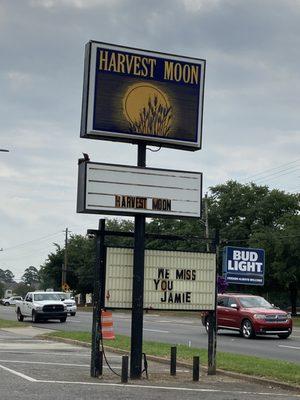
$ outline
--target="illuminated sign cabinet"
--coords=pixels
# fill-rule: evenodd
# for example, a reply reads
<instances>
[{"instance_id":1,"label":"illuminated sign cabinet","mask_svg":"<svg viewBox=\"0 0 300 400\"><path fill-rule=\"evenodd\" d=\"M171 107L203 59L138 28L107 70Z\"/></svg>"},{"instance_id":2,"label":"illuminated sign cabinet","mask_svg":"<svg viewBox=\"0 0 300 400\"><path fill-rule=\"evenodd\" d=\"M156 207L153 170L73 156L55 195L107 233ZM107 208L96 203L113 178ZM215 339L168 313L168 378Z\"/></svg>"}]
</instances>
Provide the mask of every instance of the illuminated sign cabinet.
<instances>
[{"instance_id":1,"label":"illuminated sign cabinet","mask_svg":"<svg viewBox=\"0 0 300 400\"><path fill-rule=\"evenodd\" d=\"M143 214L151 217L155 216L162 217L190 217L199 218L201 214L202 174L197 172L193 172L148 168L89 162L82 162L79 166L78 191L77 212L84 213L95 213L129 215Z\"/></svg>"},{"instance_id":2,"label":"illuminated sign cabinet","mask_svg":"<svg viewBox=\"0 0 300 400\"><path fill-rule=\"evenodd\" d=\"M81 137L86 138L102 139L137 143L143 141L161 146L180 148L187 150L197 150L201 148L201 139L205 69L205 60L147 51L90 41L86 46L81 129Z\"/></svg>"},{"instance_id":3,"label":"illuminated sign cabinet","mask_svg":"<svg viewBox=\"0 0 300 400\"><path fill-rule=\"evenodd\" d=\"M215 306L215 296L216 256L212 253L202 253L175 251L145 250L144 303L144 309L189 311L214 310ZM130 309L132 300L131 296L132 288L133 266L133 249L117 248L107 248L106 264L105 297L105 308L121 308Z\"/></svg>"},{"instance_id":4,"label":"illuminated sign cabinet","mask_svg":"<svg viewBox=\"0 0 300 400\"><path fill-rule=\"evenodd\" d=\"M265 253L263 249L250 248L246 248L226 246L223 251L223 271L226 281L230 283L253 285L264 285L265 256Z\"/></svg>"}]
</instances>

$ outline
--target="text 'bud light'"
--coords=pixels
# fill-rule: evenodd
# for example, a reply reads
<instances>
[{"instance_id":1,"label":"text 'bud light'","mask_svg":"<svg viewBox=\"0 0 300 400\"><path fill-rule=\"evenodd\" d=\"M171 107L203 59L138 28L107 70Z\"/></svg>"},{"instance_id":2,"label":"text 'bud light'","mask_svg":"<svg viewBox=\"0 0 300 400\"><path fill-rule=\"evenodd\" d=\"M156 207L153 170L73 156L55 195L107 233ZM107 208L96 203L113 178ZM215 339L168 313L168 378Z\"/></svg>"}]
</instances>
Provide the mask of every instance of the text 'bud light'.
<instances>
[{"instance_id":1,"label":"text 'bud light'","mask_svg":"<svg viewBox=\"0 0 300 400\"><path fill-rule=\"evenodd\" d=\"M255 285L264 285L264 262L265 264L264 249L241 248L228 246L224 248L223 261L223 271L225 278L228 283L246 284Z\"/></svg>"}]
</instances>

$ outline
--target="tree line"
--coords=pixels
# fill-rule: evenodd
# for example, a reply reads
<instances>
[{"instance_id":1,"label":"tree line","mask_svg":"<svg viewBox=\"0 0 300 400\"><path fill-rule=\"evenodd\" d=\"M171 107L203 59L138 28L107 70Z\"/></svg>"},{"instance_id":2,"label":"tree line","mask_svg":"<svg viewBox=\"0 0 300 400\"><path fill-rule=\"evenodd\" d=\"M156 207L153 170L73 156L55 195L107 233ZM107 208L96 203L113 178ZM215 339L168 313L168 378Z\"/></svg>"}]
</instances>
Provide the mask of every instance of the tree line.
<instances>
[{"instance_id":1,"label":"tree line","mask_svg":"<svg viewBox=\"0 0 300 400\"><path fill-rule=\"evenodd\" d=\"M210 194L207 198L207 206L209 237L219 236L218 256L219 261L218 272L222 276L222 250L224 246L250 247L263 248L266 256L265 275L265 285L262 287L230 285L228 290L241 291L261 294L277 304L292 307L292 312L296 312L297 297L300 284L300 195L287 193L275 189L271 190L266 186L259 186L253 183L243 184L233 181L210 188ZM207 251L207 241L197 239L196 236L205 238L205 227L202 221L195 219L164 219L156 218L149 221L146 225L146 233L156 234L175 235L182 236L181 240L146 239L146 249L193 251ZM80 293L84 295L93 291L93 272L95 260L95 241L86 236L78 235L71 235L67 247L68 259L67 282L75 294ZM55 250L50 253L38 272L39 285L43 289L49 288L60 289L61 285L62 267L64 263L65 248L55 244ZM106 223L106 230L133 232L134 226L131 220L108 219ZM108 246L133 247L133 239L126 237L114 237L110 236L105 239Z\"/></svg>"},{"instance_id":2,"label":"tree line","mask_svg":"<svg viewBox=\"0 0 300 400\"><path fill-rule=\"evenodd\" d=\"M21 282L16 282L15 277L11 270L8 269L4 270L0 268L0 298L4 297L6 289L11 289L15 295L18 295L24 297L27 292L37 289L40 285L40 274L38 269L33 266L29 266L29 267L25 269L24 273L21 278Z\"/></svg>"}]
</instances>

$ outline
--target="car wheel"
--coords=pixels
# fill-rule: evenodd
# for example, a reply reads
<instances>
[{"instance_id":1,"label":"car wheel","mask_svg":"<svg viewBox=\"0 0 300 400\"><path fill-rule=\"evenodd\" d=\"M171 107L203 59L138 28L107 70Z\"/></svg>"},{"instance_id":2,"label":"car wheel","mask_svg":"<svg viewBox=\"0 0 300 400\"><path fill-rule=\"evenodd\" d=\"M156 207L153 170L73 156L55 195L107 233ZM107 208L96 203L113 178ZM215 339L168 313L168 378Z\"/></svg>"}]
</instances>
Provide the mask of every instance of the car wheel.
<instances>
[{"instance_id":1,"label":"car wheel","mask_svg":"<svg viewBox=\"0 0 300 400\"><path fill-rule=\"evenodd\" d=\"M242 323L241 329L241 333L244 338L249 339L255 337L255 334L251 321L247 319L245 319Z\"/></svg>"},{"instance_id":2,"label":"car wheel","mask_svg":"<svg viewBox=\"0 0 300 400\"><path fill-rule=\"evenodd\" d=\"M35 311L32 311L32 321L33 323L37 323L38 321L38 319Z\"/></svg>"},{"instance_id":3,"label":"car wheel","mask_svg":"<svg viewBox=\"0 0 300 400\"><path fill-rule=\"evenodd\" d=\"M62 317L61 319L60 317L60 322L62 323L66 322L67 317L66 319L66 317Z\"/></svg>"},{"instance_id":4,"label":"car wheel","mask_svg":"<svg viewBox=\"0 0 300 400\"><path fill-rule=\"evenodd\" d=\"M5 302L4 304L5 306L9 306L11 304L9 302Z\"/></svg>"},{"instance_id":5,"label":"car wheel","mask_svg":"<svg viewBox=\"0 0 300 400\"><path fill-rule=\"evenodd\" d=\"M278 334L278 337L281 339L287 339L290 335L292 333L285 333L283 334Z\"/></svg>"},{"instance_id":6,"label":"car wheel","mask_svg":"<svg viewBox=\"0 0 300 400\"><path fill-rule=\"evenodd\" d=\"M76 312L74 312L70 313L71 316L75 316L76 314Z\"/></svg>"},{"instance_id":7,"label":"car wheel","mask_svg":"<svg viewBox=\"0 0 300 400\"><path fill-rule=\"evenodd\" d=\"M17 314L17 319L19 322L23 322L24 318L24 317L21 312L19 308L18 307Z\"/></svg>"}]
</instances>

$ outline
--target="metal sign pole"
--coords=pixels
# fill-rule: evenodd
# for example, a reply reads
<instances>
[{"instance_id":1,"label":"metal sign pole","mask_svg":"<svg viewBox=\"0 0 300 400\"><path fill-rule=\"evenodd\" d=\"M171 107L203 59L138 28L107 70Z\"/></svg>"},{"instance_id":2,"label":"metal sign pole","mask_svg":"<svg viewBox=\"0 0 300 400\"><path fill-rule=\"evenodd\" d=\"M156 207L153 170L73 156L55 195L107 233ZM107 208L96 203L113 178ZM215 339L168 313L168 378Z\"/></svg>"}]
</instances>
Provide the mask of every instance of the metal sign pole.
<instances>
[{"instance_id":1,"label":"metal sign pole","mask_svg":"<svg viewBox=\"0 0 300 400\"><path fill-rule=\"evenodd\" d=\"M145 217L142 215L135 215L134 248L133 273L132 309L131 334L131 346L130 369L130 375L131 379L137 379L141 378L142 372L142 357L143 335L143 304L144 282L144 259L145 237ZM142 167L146 166L146 144L138 144L138 155L137 166Z\"/></svg>"},{"instance_id":2,"label":"metal sign pole","mask_svg":"<svg viewBox=\"0 0 300 400\"><path fill-rule=\"evenodd\" d=\"M219 240L219 233L220 232L216 231L215 236L213 243L214 250L216 254L216 270L215 293L215 310L209 311L208 316L209 325L208 334L208 375L216 375L216 362L217 340L217 290L218 292L217 284L218 262Z\"/></svg>"},{"instance_id":3,"label":"metal sign pole","mask_svg":"<svg viewBox=\"0 0 300 400\"><path fill-rule=\"evenodd\" d=\"M100 334L99 330L100 320L100 311L103 306L104 290L104 274L105 246L104 242L105 234L105 219L99 219L99 226L98 230L96 234L96 257L94 271L94 281L93 304L93 313L92 332L91 355L90 375L93 377L99 377L101 370L100 343Z\"/></svg>"}]
</instances>

